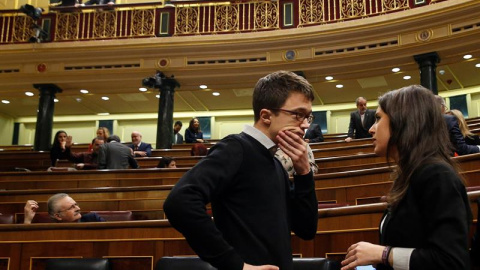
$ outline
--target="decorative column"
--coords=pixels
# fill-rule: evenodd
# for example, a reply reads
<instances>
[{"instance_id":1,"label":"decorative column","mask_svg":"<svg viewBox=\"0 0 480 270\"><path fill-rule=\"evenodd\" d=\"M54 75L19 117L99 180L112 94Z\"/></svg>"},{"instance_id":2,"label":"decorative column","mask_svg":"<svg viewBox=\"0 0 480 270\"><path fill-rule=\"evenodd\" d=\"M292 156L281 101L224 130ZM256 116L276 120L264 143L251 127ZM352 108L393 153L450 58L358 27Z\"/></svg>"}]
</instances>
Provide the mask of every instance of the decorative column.
<instances>
[{"instance_id":1,"label":"decorative column","mask_svg":"<svg viewBox=\"0 0 480 270\"><path fill-rule=\"evenodd\" d=\"M439 55L435 52L426 53L414 56L415 61L418 63L420 71L420 84L426 88L430 89L436 95L438 95L437 81L436 74L436 67L440 60Z\"/></svg>"},{"instance_id":2,"label":"decorative column","mask_svg":"<svg viewBox=\"0 0 480 270\"><path fill-rule=\"evenodd\" d=\"M161 82L159 86L160 95L158 115L157 126L157 130L156 149L171 149L173 142L173 121L174 99L175 88L180 86L177 80L172 77L168 78L163 76L161 78Z\"/></svg>"},{"instance_id":3,"label":"decorative column","mask_svg":"<svg viewBox=\"0 0 480 270\"><path fill-rule=\"evenodd\" d=\"M53 122L54 108L54 100L56 92L61 94L62 90L54 84L34 84L33 86L38 89L40 93L35 134L34 145L34 151L49 151L51 147Z\"/></svg>"}]
</instances>

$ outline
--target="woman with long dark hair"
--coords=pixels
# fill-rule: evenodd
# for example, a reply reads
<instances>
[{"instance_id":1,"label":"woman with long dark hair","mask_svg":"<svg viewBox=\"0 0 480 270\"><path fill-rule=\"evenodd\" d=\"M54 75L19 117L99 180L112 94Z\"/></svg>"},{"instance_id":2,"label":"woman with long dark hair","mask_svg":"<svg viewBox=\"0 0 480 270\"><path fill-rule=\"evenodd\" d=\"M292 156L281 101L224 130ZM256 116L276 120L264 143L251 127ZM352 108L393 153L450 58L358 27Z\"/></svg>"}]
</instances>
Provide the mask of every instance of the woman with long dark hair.
<instances>
[{"instance_id":1,"label":"woman with long dark hair","mask_svg":"<svg viewBox=\"0 0 480 270\"><path fill-rule=\"evenodd\" d=\"M196 118L192 118L189 123L189 127L185 130L185 142L188 143L202 143L204 142L203 137L203 133L201 132L199 120Z\"/></svg>"},{"instance_id":2,"label":"woman with long dark hair","mask_svg":"<svg viewBox=\"0 0 480 270\"><path fill-rule=\"evenodd\" d=\"M68 137L67 133L63 130L60 130L56 132L53 142L51 150L50 149L51 166L55 166L58 159L68 159L69 157L69 150L67 146L66 147ZM70 140L71 142L71 138L70 136Z\"/></svg>"},{"instance_id":3,"label":"woman with long dark hair","mask_svg":"<svg viewBox=\"0 0 480 270\"><path fill-rule=\"evenodd\" d=\"M469 269L468 240L469 225L472 216L464 182L454 161L450 158L451 146L445 121L431 91L417 85L413 85L389 92L380 97L375 123L369 131L373 136L374 152L391 160L397 165L393 175L393 183L387 197L388 207L380 223L380 245L363 242L356 243L348 248L346 257L342 264L342 270L353 269L357 266L375 264L377 269Z\"/></svg>"}]
</instances>

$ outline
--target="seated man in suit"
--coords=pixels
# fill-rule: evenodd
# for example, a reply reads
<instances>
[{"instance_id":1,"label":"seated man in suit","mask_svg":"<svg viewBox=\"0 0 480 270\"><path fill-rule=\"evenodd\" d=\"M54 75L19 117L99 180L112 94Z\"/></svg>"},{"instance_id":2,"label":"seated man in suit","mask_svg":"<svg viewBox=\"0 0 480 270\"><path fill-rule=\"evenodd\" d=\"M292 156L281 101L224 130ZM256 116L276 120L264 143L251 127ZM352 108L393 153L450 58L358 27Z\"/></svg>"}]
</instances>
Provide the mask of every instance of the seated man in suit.
<instances>
[{"instance_id":1,"label":"seated man in suit","mask_svg":"<svg viewBox=\"0 0 480 270\"><path fill-rule=\"evenodd\" d=\"M126 169L130 166L132 168L139 168L138 164L134 158L133 154L133 150L127 146L122 144L120 138L116 135L111 135L107 140L108 143L101 146L99 150L98 161L99 166L97 167L100 169Z\"/></svg>"},{"instance_id":2,"label":"seated man in suit","mask_svg":"<svg viewBox=\"0 0 480 270\"><path fill-rule=\"evenodd\" d=\"M183 137L180 133L179 131L180 131L183 125L184 124L180 121L176 121L173 128L174 133L174 137L173 144L183 144Z\"/></svg>"},{"instance_id":3,"label":"seated man in suit","mask_svg":"<svg viewBox=\"0 0 480 270\"><path fill-rule=\"evenodd\" d=\"M356 100L357 111L351 112L349 125L348 132L348 137L344 140L349 143L353 138L357 139L366 138L371 138L372 136L368 131L375 122L375 110L371 110L367 109L367 100L363 97L358 97Z\"/></svg>"},{"instance_id":4,"label":"seated man in suit","mask_svg":"<svg viewBox=\"0 0 480 270\"><path fill-rule=\"evenodd\" d=\"M131 135L132 143L129 147L134 150L134 156L137 157L147 157L151 156L151 152L152 148L151 144L145 143L141 141L142 139L142 135L141 133L137 131L133 131Z\"/></svg>"},{"instance_id":5,"label":"seated man in suit","mask_svg":"<svg viewBox=\"0 0 480 270\"><path fill-rule=\"evenodd\" d=\"M440 96L436 95L436 99L441 107L441 111L445 119L451 142L454 147L455 152L459 155L463 155L476 153L480 153L480 146L474 145L470 145L466 144L465 140L460 130L458 121L455 116L445 114L447 110L446 104L444 99Z\"/></svg>"},{"instance_id":6,"label":"seated man in suit","mask_svg":"<svg viewBox=\"0 0 480 270\"><path fill-rule=\"evenodd\" d=\"M308 143L321 142L325 141L324 140L322 132L320 126L317 124L312 123L309 127L305 132L304 140Z\"/></svg>"},{"instance_id":7,"label":"seated man in suit","mask_svg":"<svg viewBox=\"0 0 480 270\"><path fill-rule=\"evenodd\" d=\"M76 202L67 194L63 193L59 193L50 197L47 202L48 211L49 215L55 222L62 223L87 222L98 222L104 221L106 220L99 216L95 213L90 213L83 215L80 212L80 208ZM39 207L37 202L33 200L28 200L24 208L24 224L31 224L32 221Z\"/></svg>"}]
</instances>

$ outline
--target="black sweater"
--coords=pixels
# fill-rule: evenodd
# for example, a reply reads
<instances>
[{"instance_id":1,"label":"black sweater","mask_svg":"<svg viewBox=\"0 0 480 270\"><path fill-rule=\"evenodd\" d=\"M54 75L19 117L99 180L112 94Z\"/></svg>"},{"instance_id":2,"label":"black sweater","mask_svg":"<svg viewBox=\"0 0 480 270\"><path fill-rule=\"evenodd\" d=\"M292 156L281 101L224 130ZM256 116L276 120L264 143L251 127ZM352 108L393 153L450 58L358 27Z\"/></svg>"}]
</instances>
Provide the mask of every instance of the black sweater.
<instances>
[{"instance_id":1,"label":"black sweater","mask_svg":"<svg viewBox=\"0 0 480 270\"><path fill-rule=\"evenodd\" d=\"M164 204L164 210L171 224L183 234L194 251L203 259L219 269L239 270L243 268L243 262L254 265L273 264L284 270L292 269L292 261L290 233L295 232L300 238L311 239L315 236L318 218L317 201L315 194L313 176L311 172L304 176L295 176L294 184L289 181L281 165L263 145L245 133L227 137L213 147L208 155L182 177L172 190ZM206 214L205 205L211 202L215 222Z\"/></svg>"}]
</instances>

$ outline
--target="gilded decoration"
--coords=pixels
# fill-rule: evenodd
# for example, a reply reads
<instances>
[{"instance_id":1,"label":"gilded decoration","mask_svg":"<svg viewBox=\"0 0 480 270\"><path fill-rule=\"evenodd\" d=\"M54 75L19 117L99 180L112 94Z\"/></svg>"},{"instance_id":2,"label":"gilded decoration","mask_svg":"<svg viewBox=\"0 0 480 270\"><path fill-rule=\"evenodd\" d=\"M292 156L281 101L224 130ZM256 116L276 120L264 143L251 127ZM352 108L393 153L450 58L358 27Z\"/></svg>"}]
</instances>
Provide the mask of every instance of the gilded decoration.
<instances>
[{"instance_id":1,"label":"gilded decoration","mask_svg":"<svg viewBox=\"0 0 480 270\"><path fill-rule=\"evenodd\" d=\"M34 22L30 17L22 16L14 16L13 24L12 41L13 42L24 42L29 40L34 34L32 27L31 27Z\"/></svg>"},{"instance_id":2,"label":"gilded decoration","mask_svg":"<svg viewBox=\"0 0 480 270\"><path fill-rule=\"evenodd\" d=\"M155 14L153 9L142 9L140 10L133 10L132 13L131 35L134 36L154 36L154 31Z\"/></svg>"},{"instance_id":3,"label":"gilded decoration","mask_svg":"<svg viewBox=\"0 0 480 270\"><path fill-rule=\"evenodd\" d=\"M117 23L116 16L116 12L113 12L108 11L104 12L98 12L94 13L93 36L93 38L115 38L116 36L116 21Z\"/></svg>"},{"instance_id":4,"label":"gilded decoration","mask_svg":"<svg viewBox=\"0 0 480 270\"><path fill-rule=\"evenodd\" d=\"M382 3L383 11L385 12L395 10L404 9L409 9L408 0L383 0Z\"/></svg>"},{"instance_id":5,"label":"gilded decoration","mask_svg":"<svg viewBox=\"0 0 480 270\"><path fill-rule=\"evenodd\" d=\"M239 30L239 5L224 5L220 6L215 6L215 32L226 32L235 31Z\"/></svg>"},{"instance_id":6,"label":"gilded decoration","mask_svg":"<svg viewBox=\"0 0 480 270\"><path fill-rule=\"evenodd\" d=\"M365 5L365 0L361 1L357 0L340 0L340 9L341 19L344 19L355 18L363 16L366 14Z\"/></svg>"},{"instance_id":7,"label":"gilded decoration","mask_svg":"<svg viewBox=\"0 0 480 270\"><path fill-rule=\"evenodd\" d=\"M433 30L431 29L426 29L428 30L424 30L417 33L416 38L417 41L425 42L430 40L433 36Z\"/></svg>"},{"instance_id":8,"label":"gilded decoration","mask_svg":"<svg viewBox=\"0 0 480 270\"><path fill-rule=\"evenodd\" d=\"M299 15L300 21L300 26L303 25L323 23L324 21L324 4L322 0L301 0L299 5L300 11L300 17Z\"/></svg>"},{"instance_id":9,"label":"gilded decoration","mask_svg":"<svg viewBox=\"0 0 480 270\"><path fill-rule=\"evenodd\" d=\"M175 30L176 34L194 34L199 32L199 12L198 7L181 7L176 9L176 23Z\"/></svg>"},{"instance_id":10,"label":"gilded decoration","mask_svg":"<svg viewBox=\"0 0 480 270\"><path fill-rule=\"evenodd\" d=\"M56 17L55 41L70 40L74 40L78 39L79 31L79 13L59 13Z\"/></svg>"},{"instance_id":11,"label":"gilded decoration","mask_svg":"<svg viewBox=\"0 0 480 270\"><path fill-rule=\"evenodd\" d=\"M254 2L254 19L255 17L254 26L254 30L263 30L279 28L279 17L278 2Z\"/></svg>"}]
</instances>

